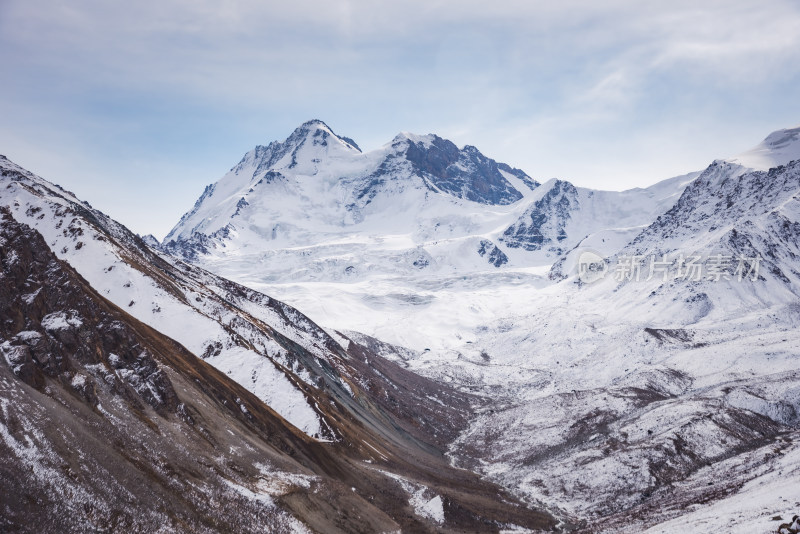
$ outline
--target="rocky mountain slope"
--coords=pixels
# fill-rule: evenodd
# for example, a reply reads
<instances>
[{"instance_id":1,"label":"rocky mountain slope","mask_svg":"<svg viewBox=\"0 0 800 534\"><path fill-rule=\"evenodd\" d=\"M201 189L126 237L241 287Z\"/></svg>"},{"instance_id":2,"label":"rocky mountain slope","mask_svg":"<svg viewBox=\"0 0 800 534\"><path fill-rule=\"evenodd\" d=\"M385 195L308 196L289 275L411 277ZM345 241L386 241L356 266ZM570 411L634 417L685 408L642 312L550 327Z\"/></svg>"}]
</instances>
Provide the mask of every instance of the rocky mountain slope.
<instances>
[{"instance_id":1,"label":"rocky mountain slope","mask_svg":"<svg viewBox=\"0 0 800 534\"><path fill-rule=\"evenodd\" d=\"M312 470L314 465L321 467L329 454L316 443L288 425L263 403L170 339L139 322L95 292L83 278L50 251L39 232L14 220L8 207L0 208L1 263L0 348L5 360L0 367L0 447L3 451L0 474L3 496L2 528L5 532L152 531L175 529L191 532L235 531L304 531L302 524L277 501L298 490L327 485ZM378 515L375 527L391 525L390 519Z\"/></svg>"},{"instance_id":2,"label":"rocky mountain slope","mask_svg":"<svg viewBox=\"0 0 800 534\"><path fill-rule=\"evenodd\" d=\"M786 489L788 481L797 476L800 375L797 371L800 280L798 273L800 214L800 161L758 172L722 160L711 165L687 187L678 202L607 260L606 276L591 284L580 282L573 271L559 284L504 295L509 312L473 331L468 343L434 355L422 354L406 361L411 368L449 384L460 383L465 390L484 391L495 400L450 450L457 465L471 465L522 495L559 507L602 532L639 532L706 531L723 521L730 532L770 532L771 516L790 517L800 503L797 493Z\"/></svg>"},{"instance_id":3,"label":"rocky mountain slope","mask_svg":"<svg viewBox=\"0 0 800 534\"><path fill-rule=\"evenodd\" d=\"M675 203L686 186L694 180L699 173L692 173L660 182L646 189L635 189L619 192L594 190L575 186L567 181L555 179L545 183L522 215L502 232L498 240L512 248L538 253L548 263L552 263L576 246L590 246L605 253L615 252L657 216L667 210Z\"/></svg>"},{"instance_id":4,"label":"rocky mountain slope","mask_svg":"<svg viewBox=\"0 0 800 534\"><path fill-rule=\"evenodd\" d=\"M800 280L797 276L800 211L800 169L797 162L765 172L753 172L731 163L716 162L692 183L672 209L656 220L617 255L608 259L611 268L601 281L586 285L572 277L545 290L530 291L513 299L514 311L484 328L451 358L421 356L411 366L428 375L489 389L499 401L461 436L452 452L460 465L474 465L476 457L483 458L482 469L511 488L591 520L600 531L639 531L666 518L690 532L707 529L690 518L709 520L702 503L727 511L740 532L768 532L770 515L789 514L796 502L779 487L796 472L800 378L797 371ZM701 257L699 277L687 273L680 257ZM641 258L642 276L620 267L631 258ZM649 276L651 261L663 262L665 253L669 268ZM714 265L717 256L728 259L720 273Z\"/></svg>"},{"instance_id":5,"label":"rocky mountain slope","mask_svg":"<svg viewBox=\"0 0 800 534\"><path fill-rule=\"evenodd\" d=\"M551 516L521 503L505 491L447 463L442 451L464 427L472 411L482 400L410 373L335 331L330 334L287 305L155 251L126 229L62 189L1 158L2 286L2 418L2 487L15 495L1 513L4 531L47 531L62 523L67 530L151 531L156 524L189 532L262 531L372 532L379 531L495 531L516 526L551 528L555 523Z\"/></svg>"}]
</instances>

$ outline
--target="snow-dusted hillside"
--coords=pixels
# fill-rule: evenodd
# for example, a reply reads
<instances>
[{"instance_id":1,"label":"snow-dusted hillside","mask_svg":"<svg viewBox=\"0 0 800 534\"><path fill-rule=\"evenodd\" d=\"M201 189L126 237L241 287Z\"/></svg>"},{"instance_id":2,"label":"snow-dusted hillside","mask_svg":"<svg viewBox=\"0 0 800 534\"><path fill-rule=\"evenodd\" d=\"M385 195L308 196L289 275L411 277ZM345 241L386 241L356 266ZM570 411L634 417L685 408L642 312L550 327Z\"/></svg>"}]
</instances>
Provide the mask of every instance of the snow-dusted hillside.
<instances>
[{"instance_id":1,"label":"snow-dusted hillside","mask_svg":"<svg viewBox=\"0 0 800 534\"><path fill-rule=\"evenodd\" d=\"M94 290L141 322L168 336L249 390L301 431L323 441L342 441L351 417L368 423L373 413L364 406L367 397L397 418L391 426L411 424L411 435L424 428L444 439L463 423L470 401L463 397L449 399L455 409L440 421L432 398L449 394L440 388L431 393L432 383L416 381L413 393L399 401L389 400L379 393L384 388L408 389L416 377L366 363L369 358L359 352L356 358L351 353L359 348L341 334L326 332L298 311L281 302L187 264L171 256L157 254L123 226L79 200L72 194L0 157L0 206L7 208L14 219L40 233L52 251L85 278ZM426 410L434 419L425 421Z\"/></svg>"},{"instance_id":2,"label":"snow-dusted hillside","mask_svg":"<svg viewBox=\"0 0 800 534\"><path fill-rule=\"evenodd\" d=\"M688 187L677 203L610 259L606 276L593 284L579 283L575 275L556 285L507 295L510 312L472 331L468 342L450 350L406 360L413 370L490 395L497 400L456 443L451 451L457 464L474 466L523 495L559 507L575 517L592 518L597 531L640 532L663 521L670 521L647 532L707 531L717 513L724 513L728 531L769 533L772 516L790 517L800 504L798 490L787 490L786 481L798 473L797 451L800 404L800 275L800 161L760 173L730 163L715 162ZM697 256L702 268L696 276L681 260ZM630 269L629 258L641 258L640 277Z\"/></svg>"},{"instance_id":3,"label":"snow-dusted hillside","mask_svg":"<svg viewBox=\"0 0 800 534\"><path fill-rule=\"evenodd\" d=\"M281 316L281 311L269 306L258 307L244 299L233 297L222 282L168 258L160 259L120 225L82 203L72 195L28 172L3 158L0 162L4 185L0 191L0 204L8 206L15 218L39 231L56 254L71 265L105 297L138 319L178 341L192 352L228 374L241 373L243 364L248 367L247 376L236 377L289 421L310 435L326 438L324 419L309 405L304 394L276 364L292 368L286 350L272 338L241 319L229 303L236 301L261 321L265 321L284 335L321 355L330 352L323 347L326 340L317 332L303 332ZM311 377L298 370L297 376L311 383ZM150 261L164 263L160 268L149 265Z\"/></svg>"}]
</instances>

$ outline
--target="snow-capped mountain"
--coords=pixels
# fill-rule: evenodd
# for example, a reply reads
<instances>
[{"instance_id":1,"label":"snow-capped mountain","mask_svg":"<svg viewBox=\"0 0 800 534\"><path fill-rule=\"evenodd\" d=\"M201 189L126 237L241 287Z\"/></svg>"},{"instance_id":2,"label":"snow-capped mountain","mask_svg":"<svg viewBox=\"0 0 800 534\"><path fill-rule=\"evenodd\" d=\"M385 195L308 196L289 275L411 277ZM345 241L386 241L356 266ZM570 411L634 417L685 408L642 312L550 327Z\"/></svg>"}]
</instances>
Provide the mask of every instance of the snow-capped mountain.
<instances>
[{"instance_id":1,"label":"snow-capped mountain","mask_svg":"<svg viewBox=\"0 0 800 534\"><path fill-rule=\"evenodd\" d=\"M413 217L440 206L459 205L464 201L493 206L506 206L524 197L510 180L526 188L535 188L538 184L522 172L487 158L471 145L459 150L454 144L435 135L421 136L402 133L385 146L365 154L348 138L338 136L322 121L310 121L298 127L285 141L256 147L216 184L208 186L194 207L163 241L177 248L195 245L202 251L208 242L224 247L229 241L264 240L271 249L280 244L306 245L318 242L320 237L354 226L374 229L380 218L386 231L401 230Z\"/></svg>"},{"instance_id":2,"label":"snow-capped mountain","mask_svg":"<svg viewBox=\"0 0 800 534\"><path fill-rule=\"evenodd\" d=\"M725 275L706 277L691 285L693 291L717 295L729 292L729 288L721 289L718 281L726 285L739 283L744 276L756 277L764 286L751 298L758 304L791 303L800 295L800 159L765 171L752 171L727 162L715 162L688 187L678 203L634 239L620 254L640 256L672 256L691 253L703 259L721 257L726 260ZM738 291L737 297L741 306L744 295ZM726 315L735 310L724 309Z\"/></svg>"},{"instance_id":3,"label":"snow-capped mountain","mask_svg":"<svg viewBox=\"0 0 800 534\"><path fill-rule=\"evenodd\" d=\"M479 525L551 527L552 517L520 502L500 488L449 466L441 455L482 400L415 375L377 356L371 349L335 332L326 332L296 310L280 302L155 251L127 229L69 193L0 157L0 420L3 494L14 493L0 514L3 529L65 530L152 531L165 524L186 532L253 531L343 532L477 530Z\"/></svg>"},{"instance_id":4,"label":"snow-capped mountain","mask_svg":"<svg viewBox=\"0 0 800 534\"><path fill-rule=\"evenodd\" d=\"M417 350L450 345L464 327L495 316L495 304L477 309L468 296L477 287L496 294L500 287L547 283L538 277L578 245L591 248L606 256L615 253L658 216L670 208L697 173L665 180L650 187L618 192L591 190L555 178L539 185L523 172L487 159L471 146L462 150L436 136L399 135L388 145L363 155L349 139L339 137L320 122L313 121L298 128L286 141L254 149L218 183L208 186L194 207L165 239L162 247L220 275L286 300L329 327L358 331ZM458 287L465 300L457 303L443 298L439 288ZM448 319L450 308L472 310L456 321ZM460 176L459 183L472 186L446 187L445 175ZM416 329L404 328L405 321L427 317Z\"/></svg>"},{"instance_id":5,"label":"snow-capped mountain","mask_svg":"<svg viewBox=\"0 0 800 534\"><path fill-rule=\"evenodd\" d=\"M667 210L676 202L683 190L700 173L693 173L665 180L645 189L639 188L620 192L595 190L575 186L567 181L555 179L543 184L524 213L512 224L506 228L498 239L509 247L542 254L552 262L566 252L579 245L593 247L605 253L613 253L657 216Z\"/></svg>"},{"instance_id":6,"label":"snow-capped mountain","mask_svg":"<svg viewBox=\"0 0 800 534\"><path fill-rule=\"evenodd\" d=\"M767 170L800 159L800 125L799 127L778 130L772 133L756 146L751 149L727 161L757 170Z\"/></svg>"},{"instance_id":7,"label":"snow-capped mountain","mask_svg":"<svg viewBox=\"0 0 800 534\"><path fill-rule=\"evenodd\" d=\"M506 313L472 331L467 343L436 355L425 353L407 361L411 368L442 381L488 390L497 401L456 441L451 452L459 465L478 467L484 473L522 495L557 506L578 517L592 518L593 529L604 532L643 532L702 531L714 515L723 514L732 532L769 532L771 516L790 516L797 500L783 501L788 481L800 474L800 393L798 311L800 292L800 160L764 172L717 160L693 181L670 210L658 217L617 253L607 258L609 269L598 283L579 283L574 271L567 280L549 287L504 293ZM632 259L642 267L641 275L634 274ZM686 266L697 258L697 275Z\"/></svg>"},{"instance_id":8,"label":"snow-capped mountain","mask_svg":"<svg viewBox=\"0 0 800 534\"><path fill-rule=\"evenodd\" d=\"M390 276L428 277L552 265L563 253L590 237L601 251L612 253L672 204L694 175L668 180L650 188L617 193L580 188L559 179L541 185L520 170L489 159L469 145L460 150L454 144L435 135L401 134L385 146L363 154L353 140L338 136L321 121L311 121L298 127L285 141L257 147L217 183L208 186L194 206L164 240L163 248L230 278L249 283L357 282Z\"/></svg>"}]
</instances>

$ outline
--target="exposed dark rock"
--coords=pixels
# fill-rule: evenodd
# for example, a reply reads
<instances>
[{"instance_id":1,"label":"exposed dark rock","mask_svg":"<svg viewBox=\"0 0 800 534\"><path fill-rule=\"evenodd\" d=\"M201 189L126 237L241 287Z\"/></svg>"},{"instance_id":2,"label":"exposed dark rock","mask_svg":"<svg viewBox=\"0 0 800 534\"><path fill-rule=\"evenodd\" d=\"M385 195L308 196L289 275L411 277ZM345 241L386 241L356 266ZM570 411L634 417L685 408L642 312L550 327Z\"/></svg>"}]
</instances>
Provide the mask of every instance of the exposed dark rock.
<instances>
[{"instance_id":1,"label":"exposed dark rock","mask_svg":"<svg viewBox=\"0 0 800 534\"><path fill-rule=\"evenodd\" d=\"M576 187L568 182L557 180L543 197L535 202L516 222L506 229L501 239L510 247L534 251L546 249L560 255L564 250L558 245L567 238L566 227L571 218L571 213L579 207Z\"/></svg>"},{"instance_id":2,"label":"exposed dark rock","mask_svg":"<svg viewBox=\"0 0 800 534\"><path fill-rule=\"evenodd\" d=\"M411 164L414 171L424 178L432 189L443 191L457 197L485 204L503 205L513 203L522 198L522 194L513 187L502 175L499 171L497 162L484 156L475 147L467 145L461 150L451 142L434 135L431 144L409 140L395 141L395 146L400 146L402 151L402 143L406 141L404 156Z\"/></svg>"},{"instance_id":3,"label":"exposed dark rock","mask_svg":"<svg viewBox=\"0 0 800 534\"><path fill-rule=\"evenodd\" d=\"M118 393L129 400L139 397L159 412L173 411L177 405L177 398L171 383L159 368L142 342L112 308L91 298L88 284L53 255L40 235L32 229L15 221L7 209L0 207L0 237L4 244L0 253L0 263L3 267L0 283L0 338L7 340L0 350L9 354L16 374L31 386L40 388L43 384L42 376L54 378L66 384L75 381L82 386L86 383L86 375L75 375L81 365L100 364L110 371L118 385ZM85 396L94 397L90 379L88 385L79 389Z\"/></svg>"},{"instance_id":4,"label":"exposed dark rock","mask_svg":"<svg viewBox=\"0 0 800 534\"><path fill-rule=\"evenodd\" d=\"M501 250L490 240L484 239L479 243L478 254L482 257L487 257L489 263L496 267L500 267L508 262L508 256Z\"/></svg>"}]
</instances>

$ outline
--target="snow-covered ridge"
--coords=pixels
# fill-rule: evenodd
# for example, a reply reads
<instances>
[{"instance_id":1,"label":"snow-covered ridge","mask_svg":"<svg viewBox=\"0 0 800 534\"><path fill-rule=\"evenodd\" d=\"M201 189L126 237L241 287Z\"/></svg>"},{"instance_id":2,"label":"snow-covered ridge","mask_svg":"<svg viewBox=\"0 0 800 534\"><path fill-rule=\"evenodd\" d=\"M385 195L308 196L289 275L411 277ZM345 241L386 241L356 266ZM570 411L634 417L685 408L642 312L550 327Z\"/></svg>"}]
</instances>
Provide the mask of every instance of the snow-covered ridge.
<instances>
[{"instance_id":1,"label":"snow-covered ridge","mask_svg":"<svg viewBox=\"0 0 800 534\"><path fill-rule=\"evenodd\" d=\"M794 160L800 159L800 126L791 128L774 131L760 143L751 149L728 160L733 163L757 170L767 170L780 165L784 165Z\"/></svg>"},{"instance_id":2,"label":"snow-covered ridge","mask_svg":"<svg viewBox=\"0 0 800 534\"><path fill-rule=\"evenodd\" d=\"M302 316L284 305L261 295L244 295L230 283L168 257L161 258L125 228L57 187L4 159L0 160L0 205L8 207L14 218L36 229L59 258L68 262L103 296L138 319L181 343L194 354L203 358L244 385L294 425L313 436L331 438L320 413L303 393L302 382L313 384L315 380L290 354L285 346L259 324L267 324L272 330L320 358L328 358L335 343L318 328L305 325ZM42 323L56 330L77 320L66 316L54 316Z\"/></svg>"}]
</instances>

